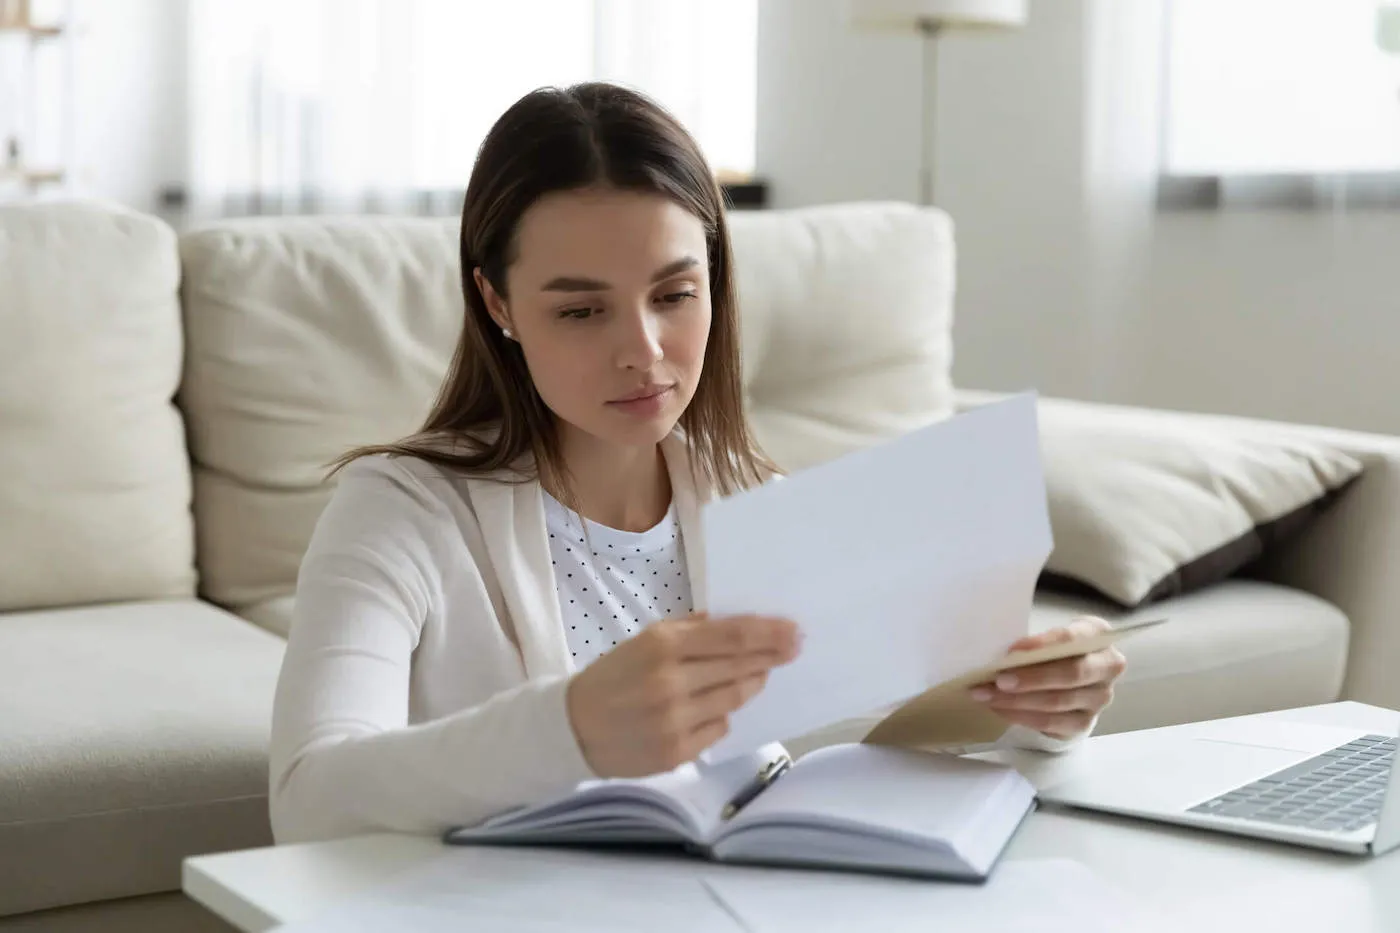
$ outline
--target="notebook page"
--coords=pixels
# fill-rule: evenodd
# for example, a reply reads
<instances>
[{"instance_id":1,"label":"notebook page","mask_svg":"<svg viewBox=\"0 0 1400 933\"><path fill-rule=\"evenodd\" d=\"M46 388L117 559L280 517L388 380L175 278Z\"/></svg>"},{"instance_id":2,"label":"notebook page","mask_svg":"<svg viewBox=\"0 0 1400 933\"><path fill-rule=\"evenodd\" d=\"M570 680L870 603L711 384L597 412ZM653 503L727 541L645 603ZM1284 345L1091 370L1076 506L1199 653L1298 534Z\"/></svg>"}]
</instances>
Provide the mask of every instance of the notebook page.
<instances>
[{"instance_id":1,"label":"notebook page","mask_svg":"<svg viewBox=\"0 0 1400 933\"><path fill-rule=\"evenodd\" d=\"M852 744L816 750L805 757L728 823L734 829L776 818L800 817L804 823L814 826L856 823L905 838L914 835L942 840L954 840L965 826L976 823L982 811L1009 779L1020 780L1008 767L992 763L886 747Z\"/></svg>"},{"instance_id":2,"label":"notebook page","mask_svg":"<svg viewBox=\"0 0 1400 933\"><path fill-rule=\"evenodd\" d=\"M779 743L771 743L751 753L718 763L690 762L664 773L638 779L615 779L586 782L568 794L531 806L499 815L476 827L456 829L448 837L455 842L522 839L565 841L571 837L598 836L601 826L613 838L628 825L654 826L703 844L710 836L726 803L753 779L766 764L786 753Z\"/></svg>"},{"instance_id":3,"label":"notebook page","mask_svg":"<svg viewBox=\"0 0 1400 933\"><path fill-rule=\"evenodd\" d=\"M716 824L725 805L769 763L786 752L780 743L770 743L753 752L716 763L700 761L686 764L670 772L633 782L647 785L663 793L682 807L697 830L697 842L706 839Z\"/></svg>"}]
</instances>

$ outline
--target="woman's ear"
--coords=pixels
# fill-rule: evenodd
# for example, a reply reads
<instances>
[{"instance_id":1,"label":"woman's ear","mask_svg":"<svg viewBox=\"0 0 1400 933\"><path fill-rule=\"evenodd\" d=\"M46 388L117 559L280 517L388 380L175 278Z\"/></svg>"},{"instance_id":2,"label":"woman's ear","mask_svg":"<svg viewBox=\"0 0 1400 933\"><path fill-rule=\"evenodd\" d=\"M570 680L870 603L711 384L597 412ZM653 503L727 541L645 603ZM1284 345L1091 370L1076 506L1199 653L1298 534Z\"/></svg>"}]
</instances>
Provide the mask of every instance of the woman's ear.
<instances>
[{"instance_id":1,"label":"woman's ear","mask_svg":"<svg viewBox=\"0 0 1400 933\"><path fill-rule=\"evenodd\" d=\"M479 266L473 269L473 277L476 284L483 297L488 313L497 326L508 331L511 327L511 321L504 301L483 273Z\"/></svg>"}]
</instances>

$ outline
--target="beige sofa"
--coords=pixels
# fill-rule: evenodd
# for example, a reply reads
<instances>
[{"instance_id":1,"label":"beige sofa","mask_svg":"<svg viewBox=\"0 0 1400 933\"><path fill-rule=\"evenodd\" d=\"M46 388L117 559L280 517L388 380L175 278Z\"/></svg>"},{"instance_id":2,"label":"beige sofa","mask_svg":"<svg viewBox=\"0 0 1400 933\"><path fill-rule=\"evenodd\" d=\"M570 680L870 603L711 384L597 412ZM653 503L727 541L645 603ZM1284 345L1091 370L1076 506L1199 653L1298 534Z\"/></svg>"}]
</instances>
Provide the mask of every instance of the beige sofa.
<instances>
[{"instance_id":1,"label":"beige sofa","mask_svg":"<svg viewBox=\"0 0 1400 933\"><path fill-rule=\"evenodd\" d=\"M323 465L351 445L407 433L423 416L447 362L461 315L452 221L287 219L226 222L180 236L158 220L98 203L0 207L0 931L220 929L219 924L177 894L182 856L266 844L266 728L300 553L328 493ZM789 213L737 214L732 219L743 309L746 383L761 439L782 464L796 469L948 415L960 401L949 383L954 242L945 216L900 205L851 205ZM1145 425L1187 418L1230 432L1305 432L1328 437L1366 462L1363 480L1301 537L1272 557L1257 579L1236 579L1169 602L1174 623L1129 642L1130 674L1101 726L1114 730L1328 701L1341 696L1400 706L1400 684L1388 675L1398 644L1392 616L1400 586L1390 564L1400 547L1400 440L1227 419L1138 412ZM1079 611L1114 612L1097 602L1042 594L1032 624L1045 628ZM862 724L848 724L811 742L858 735Z\"/></svg>"}]
</instances>

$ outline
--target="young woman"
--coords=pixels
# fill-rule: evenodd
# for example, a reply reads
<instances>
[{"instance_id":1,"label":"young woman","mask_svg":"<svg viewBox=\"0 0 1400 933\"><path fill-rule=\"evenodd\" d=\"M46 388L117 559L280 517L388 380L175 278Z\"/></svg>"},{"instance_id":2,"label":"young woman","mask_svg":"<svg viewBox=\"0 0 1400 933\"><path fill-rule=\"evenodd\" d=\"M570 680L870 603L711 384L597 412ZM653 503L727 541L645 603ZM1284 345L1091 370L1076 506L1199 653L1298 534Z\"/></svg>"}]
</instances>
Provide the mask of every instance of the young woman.
<instances>
[{"instance_id":1,"label":"young woman","mask_svg":"<svg viewBox=\"0 0 1400 933\"><path fill-rule=\"evenodd\" d=\"M590 84L530 93L501 117L482 146L467 191L460 231L465 325L443 390L421 432L398 443L351 453L300 567L295 618L276 695L271 752L271 818L278 842L320 839L382 829L434 833L563 791L586 779L648 775L688 762L725 733L727 717L762 689L768 671L796 657L799 639L792 621L760 617L707 618L696 600L704 592L698 509L705 500L763 482L774 472L753 442L741 404L739 329L722 196L696 144L671 116L640 95L613 86ZM1021 744L1053 748L1086 732L1111 695L1123 658L1113 650L1031 668L974 692L1008 721ZM1028 647L1097 630L1104 623L1088 620L1017 644Z\"/></svg>"}]
</instances>

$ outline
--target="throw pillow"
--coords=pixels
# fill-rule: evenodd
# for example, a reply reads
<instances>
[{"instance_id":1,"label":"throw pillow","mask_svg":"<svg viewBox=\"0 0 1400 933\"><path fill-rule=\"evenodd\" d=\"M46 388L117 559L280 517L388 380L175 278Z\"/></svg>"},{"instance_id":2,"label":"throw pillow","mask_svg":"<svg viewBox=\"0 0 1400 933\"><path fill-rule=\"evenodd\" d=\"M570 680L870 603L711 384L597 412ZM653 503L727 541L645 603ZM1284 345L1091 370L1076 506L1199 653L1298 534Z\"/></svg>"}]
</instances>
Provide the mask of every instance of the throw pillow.
<instances>
[{"instance_id":1,"label":"throw pillow","mask_svg":"<svg viewBox=\"0 0 1400 933\"><path fill-rule=\"evenodd\" d=\"M1348 454L1310 440L1280 436L1244 436L1213 425L1072 405L1040 407L1040 424L1049 509L1055 544L1040 583L1048 589L1093 591L1128 609L1201 588L1236 573L1273 545L1306 524L1362 471L1362 464Z\"/></svg>"}]
</instances>

